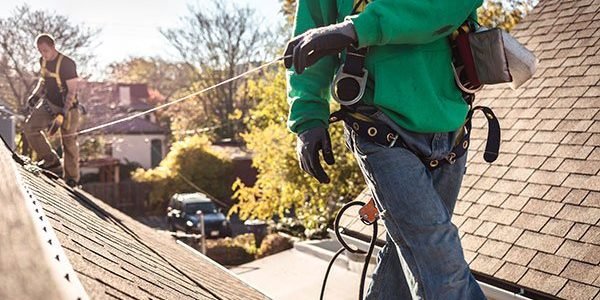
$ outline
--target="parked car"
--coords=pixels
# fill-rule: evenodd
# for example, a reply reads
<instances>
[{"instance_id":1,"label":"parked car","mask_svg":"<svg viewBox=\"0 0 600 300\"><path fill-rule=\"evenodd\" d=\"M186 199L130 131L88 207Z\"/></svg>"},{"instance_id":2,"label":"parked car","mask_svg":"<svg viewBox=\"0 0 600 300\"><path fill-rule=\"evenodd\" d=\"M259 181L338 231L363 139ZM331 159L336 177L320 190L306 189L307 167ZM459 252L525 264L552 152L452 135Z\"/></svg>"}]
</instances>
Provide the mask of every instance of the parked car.
<instances>
[{"instance_id":1,"label":"parked car","mask_svg":"<svg viewBox=\"0 0 600 300\"><path fill-rule=\"evenodd\" d=\"M201 227L199 213L201 212L204 217L205 234L207 238L214 237L220 237L231 236L231 229L230 224L226 217L208 196L202 193L182 193L173 195L170 200L167 210L167 223L170 230L174 232L180 230L190 233L201 233Z\"/></svg>"}]
</instances>

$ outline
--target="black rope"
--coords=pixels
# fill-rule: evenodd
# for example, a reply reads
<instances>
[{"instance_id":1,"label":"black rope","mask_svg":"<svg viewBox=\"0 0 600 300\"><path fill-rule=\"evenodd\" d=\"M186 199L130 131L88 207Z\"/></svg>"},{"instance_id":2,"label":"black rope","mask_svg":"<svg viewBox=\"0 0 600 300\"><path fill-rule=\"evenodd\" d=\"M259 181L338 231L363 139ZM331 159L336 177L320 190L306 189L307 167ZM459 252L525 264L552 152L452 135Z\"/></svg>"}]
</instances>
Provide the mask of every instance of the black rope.
<instances>
[{"instance_id":1,"label":"black rope","mask_svg":"<svg viewBox=\"0 0 600 300\"><path fill-rule=\"evenodd\" d=\"M330 261L325 274L320 295L320 299L323 300L323 298L327 282L329 273L333 265L333 264L340 254L347 250L352 253L359 254L364 254L366 255L361 274L359 293L359 300L363 300L365 281L370 260L376 243L378 227L377 226L377 222L373 222L373 233L369 243L369 247L366 253L360 249L351 247L348 243L346 243L341 234L340 225L341 218L346 210L353 206L362 206L367 205L361 201L353 201L344 205L337 214L334 223L334 231L338 240L343 247L337 251Z\"/></svg>"}]
</instances>

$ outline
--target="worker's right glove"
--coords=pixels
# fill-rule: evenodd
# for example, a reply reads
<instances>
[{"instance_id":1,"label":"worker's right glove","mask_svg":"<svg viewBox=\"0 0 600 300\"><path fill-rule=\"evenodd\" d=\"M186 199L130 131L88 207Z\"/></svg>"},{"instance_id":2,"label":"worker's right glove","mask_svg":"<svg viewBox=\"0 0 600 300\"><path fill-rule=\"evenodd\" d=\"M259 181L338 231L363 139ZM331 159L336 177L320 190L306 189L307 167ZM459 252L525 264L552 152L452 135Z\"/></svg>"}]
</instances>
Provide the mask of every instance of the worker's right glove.
<instances>
[{"instance_id":1,"label":"worker's right glove","mask_svg":"<svg viewBox=\"0 0 600 300\"><path fill-rule=\"evenodd\" d=\"M321 183L330 183L330 178L325 172L320 161L319 151L323 151L323 157L326 163L330 165L334 165L334 158L329 134L326 128L318 127L306 131L299 134L297 140L297 147L296 149L300 165L303 170L315 178Z\"/></svg>"},{"instance_id":2,"label":"worker's right glove","mask_svg":"<svg viewBox=\"0 0 600 300\"><path fill-rule=\"evenodd\" d=\"M316 63L319 59L325 56L339 53L352 44L357 42L357 36L352 21L344 21L344 22L323 27L315 28L308 31L303 34L296 37L288 43L285 52L284 64L288 69L293 66L296 73L299 74L303 73L304 69Z\"/></svg>"}]
</instances>

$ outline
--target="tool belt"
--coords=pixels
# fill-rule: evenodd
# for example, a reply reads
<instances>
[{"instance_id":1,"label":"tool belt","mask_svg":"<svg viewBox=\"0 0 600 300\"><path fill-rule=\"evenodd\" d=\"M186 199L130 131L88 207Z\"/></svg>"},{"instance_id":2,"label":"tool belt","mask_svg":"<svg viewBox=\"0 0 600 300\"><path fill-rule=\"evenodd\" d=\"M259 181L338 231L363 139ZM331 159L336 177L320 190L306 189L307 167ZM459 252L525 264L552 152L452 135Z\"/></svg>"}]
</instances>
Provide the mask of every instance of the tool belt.
<instances>
[{"instance_id":1,"label":"tool belt","mask_svg":"<svg viewBox=\"0 0 600 300\"><path fill-rule=\"evenodd\" d=\"M494 113L489 107L481 106L476 106L469 110L464 126L462 129L462 133L456 141L453 148L445 158L441 159L433 159L417 155L427 168L434 169L445 164L454 164L457 159L463 156L466 152L470 143L470 135L472 127L471 117L475 111L482 111L485 115L488 122L488 132L484 155L484 160L488 162L492 162L496 160L499 154L500 134L500 128L499 123ZM354 131L358 135L372 142L388 148L399 146L409 149L398 133L382 121L372 119L360 113L354 112L347 108L344 108L331 114L329 120L330 123L342 121Z\"/></svg>"}]
</instances>

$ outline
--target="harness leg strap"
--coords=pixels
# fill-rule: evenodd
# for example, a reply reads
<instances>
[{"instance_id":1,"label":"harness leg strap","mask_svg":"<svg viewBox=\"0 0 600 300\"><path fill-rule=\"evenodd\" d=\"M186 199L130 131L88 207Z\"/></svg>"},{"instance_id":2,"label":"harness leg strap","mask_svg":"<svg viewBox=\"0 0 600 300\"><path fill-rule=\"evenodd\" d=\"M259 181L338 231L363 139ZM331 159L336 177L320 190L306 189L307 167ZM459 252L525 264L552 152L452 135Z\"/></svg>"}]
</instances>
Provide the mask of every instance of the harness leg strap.
<instances>
[{"instance_id":1,"label":"harness leg strap","mask_svg":"<svg viewBox=\"0 0 600 300\"><path fill-rule=\"evenodd\" d=\"M501 138L501 132L499 122L497 118L493 112L489 107L483 106L475 106L469 113L469 119L472 119L472 115L477 109L483 112L486 118L488 125L488 133L486 141L486 145L484 155L484 160L489 163L494 162L497 158L499 154L499 150ZM470 134L471 128L471 121L469 120L467 126L468 134Z\"/></svg>"}]
</instances>

